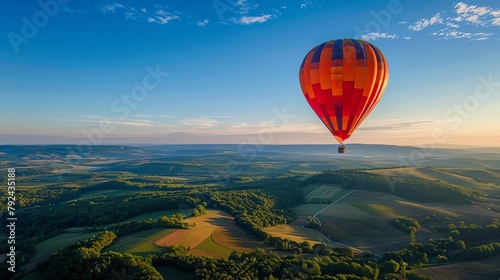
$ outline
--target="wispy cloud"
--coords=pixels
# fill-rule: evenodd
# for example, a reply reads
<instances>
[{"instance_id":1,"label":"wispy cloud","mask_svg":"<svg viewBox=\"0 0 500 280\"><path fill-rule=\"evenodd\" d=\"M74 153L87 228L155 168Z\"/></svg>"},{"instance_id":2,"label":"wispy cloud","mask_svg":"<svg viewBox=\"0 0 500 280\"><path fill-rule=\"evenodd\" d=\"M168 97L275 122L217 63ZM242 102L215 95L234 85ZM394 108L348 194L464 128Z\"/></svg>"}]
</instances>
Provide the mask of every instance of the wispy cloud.
<instances>
[{"instance_id":1,"label":"wispy cloud","mask_svg":"<svg viewBox=\"0 0 500 280\"><path fill-rule=\"evenodd\" d=\"M493 35L493 33L479 32L475 33L458 31L457 30L447 31L441 30L443 31L431 33L433 34L432 35L438 36L444 39L458 39L465 38L473 40L485 40L489 39L489 37Z\"/></svg>"},{"instance_id":2,"label":"wispy cloud","mask_svg":"<svg viewBox=\"0 0 500 280\"><path fill-rule=\"evenodd\" d=\"M458 16L454 18L456 21L460 21L464 20L478 25L487 25L486 17L482 17L493 12L492 8L485 6L481 7L473 5L469 5L463 2L460 2L455 5L456 10L455 11Z\"/></svg>"},{"instance_id":3,"label":"wispy cloud","mask_svg":"<svg viewBox=\"0 0 500 280\"><path fill-rule=\"evenodd\" d=\"M412 25L411 24L408 28L411 30L415 31L419 31L431 25L434 25L439 23L443 23L443 19L441 17L440 13L437 13L437 14L430 18L429 19L423 18L419 20Z\"/></svg>"},{"instance_id":4,"label":"wispy cloud","mask_svg":"<svg viewBox=\"0 0 500 280\"><path fill-rule=\"evenodd\" d=\"M301 8L299 9L306 9L311 6L312 2L313 1L307 0L306 0L302 3L301 3L299 7Z\"/></svg>"},{"instance_id":5,"label":"wispy cloud","mask_svg":"<svg viewBox=\"0 0 500 280\"><path fill-rule=\"evenodd\" d=\"M500 25L500 9L487 6L483 6L471 5L464 2L460 2L446 10L442 11L429 18L423 18L408 26L408 29L415 31L419 31L432 26L440 26L432 30L429 34L445 39L458 39L481 40L485 40L491 38L494 33L493 28ZM483 28L490 28L487 31Z\"/></svg>"},{"instance_id":6,"label":"wispy cloud","mask_svg":"<svg viewBox=\"0 0 500 280\"><path fill-rule=\"evenodd\" d=\"M196 129L203 129L212 128L217 124L221 123L222 122L213 119L213 118L202 117L198 117L196 118L187 118L182 120L181 123L183 125L192 127Z\"/></svg>"},{"instance_id":7,"label":"wispy cloud","mask_svg":"<svg viewBox=\"0 0 500 280\"><path fill-rule=\"evenodd\" d=\"M135 114L134 117L137 118L175 118L174 116L166 115L157 115L159 116L151 115Z\"/></svg>"},{"instance_id":8,"label":"wispy cloud","mask_svg":"<svg viewBox=\"0 0 500 280\"><path fill-rule=\"evenodd\" d=\"M204 27L205 26L209 23L209 19L204 19L204 20L196 22L196 25L200 27Z\"/></svg>"},{"instance_id":9,"label":"wispy cloud","mask_svg":"<svg viewBox=\"0 0 500 280\"><path fill-rule=\"evenodd\" d=\"M100 7L99 12L106 14L121 14L125 19L132 20L139 20L162 25L167 24L173 20L180 19L179 14L172 12L170 12L168 7L164 5L155 5L155 9L149 9L144 7L136 6L125 5L120 3L115 2Z\"/></svg>"},{"instance_id":10,"label":"wispy cloud","mask_svg":"<svg viewBox=\"0 0 500 280\"><path fill-rule=\"evenodd\" d=\"M255 16L243 16L238 19L235 20L234 23L244 24L245 25L249 25L253 23L263 23L267 21L272 18L272 15L266 14L267 15Z\"/></svg>"},{"instance_id":11,"label":"wispy cloud","mask_svg":"<svg viewBox=\"0 0 500 280\"><path fill-rule=\"evenodd\" d=\"M125 6L119 3L115 3L117 2L109 4L101 7L101 11L104 13L115 13L117 10L125 8Z\"/></svg>"},{"instance_id":12,"label":"wispy cloud","mask_svg":"<svg viewBox=\"0 0 500 280\"><path fill-rule=\"evenodd\" d=\"M125 126L144 127L150 127L155 125L155 122L148 120L137 120L133 119L121 120L114 120L107 118L96 116L83 115L78 118L74 119L50 119L51 121L72 122L80 122L93 124L97 123L99 124L104 123L108 125L121 125Z\"/></svg>"},{"instance_id":13,"label":"wispy cloud","mask_svg":"<svg viewBox=\"0 0 500 280\"><path fill-rule=\"evenodd\" d=\"M371 33L365 34L361 36L361 39L365 40L369 40L386 39L395 39L399 37L395 34L381 33L373 32Z\"/></svg>"}]
</instances>

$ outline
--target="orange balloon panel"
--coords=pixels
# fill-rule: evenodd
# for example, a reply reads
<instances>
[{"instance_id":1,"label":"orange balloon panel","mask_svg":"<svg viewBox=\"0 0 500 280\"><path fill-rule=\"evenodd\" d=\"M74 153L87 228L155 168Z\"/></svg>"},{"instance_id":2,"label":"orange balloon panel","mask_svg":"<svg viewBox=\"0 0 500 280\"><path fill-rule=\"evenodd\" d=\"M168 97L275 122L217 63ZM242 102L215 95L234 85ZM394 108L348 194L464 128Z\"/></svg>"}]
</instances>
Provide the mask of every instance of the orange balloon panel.
<instances>
[{"instance_id":1,"label":"orange balloon panel","mask_svg":"<svg viewBox=\"0 0 500 280\"><path fill-rule=\"evenodd\" d=\"M312 49L305 57L300 68L299 77L301 88L308 103L325 125L340 143L349 138L356 129L374 108L382 96L386 86L389 72L385 57L377 47L363 40L347 39L339 39L321 44Z\"/></svg>"}]
</instances>

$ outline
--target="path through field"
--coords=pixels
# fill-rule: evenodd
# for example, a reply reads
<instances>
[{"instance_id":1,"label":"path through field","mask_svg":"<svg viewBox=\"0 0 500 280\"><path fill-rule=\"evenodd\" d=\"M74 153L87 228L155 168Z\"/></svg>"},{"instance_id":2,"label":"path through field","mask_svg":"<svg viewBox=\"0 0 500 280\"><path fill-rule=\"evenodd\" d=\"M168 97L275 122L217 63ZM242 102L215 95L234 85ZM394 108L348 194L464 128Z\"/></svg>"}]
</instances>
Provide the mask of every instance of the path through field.
<instances>
[{"instance_id":1,"label":"path through field","mask_svg":"<svg viewBox=\"0 0 500 280\"><path fill-rule=\"evenodd\" d=\"M330 245L337 246L341 246L350 248L356 252L358 253L362 253L364 251L357 248L350 246L349 245L337 242L330 239L324 235L319 231L314 229L308 229L316 232L320 235L326 240L327 240ZM313 219L314 218L319 221L319 222L321 226L321 221L317 218L317 214L318 215L333 205L337 203L355 191L356 190L351 190L351 191L325 207L313 215ZM304 228L304 225L300 226Z\"/></svg>"}]
</instances>

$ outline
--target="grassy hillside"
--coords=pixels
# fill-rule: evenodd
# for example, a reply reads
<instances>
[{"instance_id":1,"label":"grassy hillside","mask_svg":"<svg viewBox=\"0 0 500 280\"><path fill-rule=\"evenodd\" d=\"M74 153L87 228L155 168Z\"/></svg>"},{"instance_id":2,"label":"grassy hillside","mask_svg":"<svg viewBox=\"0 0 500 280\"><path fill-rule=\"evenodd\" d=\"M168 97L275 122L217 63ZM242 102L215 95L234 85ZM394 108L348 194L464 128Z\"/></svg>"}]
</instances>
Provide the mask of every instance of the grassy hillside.
<instances>
[{"instance_id":1,"label":"grassy hillside","mask_svg":"<svg viewBox=\"0 0 500 280\"><path fill-rule=\"evenodd\" d=\"M489 170L475 169L452 168L430 167L402 167L400 168L380 169L370 170L366 171L375 174L396 177L401 177L432 180L439 180L453 185L485 191L490 191L496 188L500 189L500 175Z\"/></svg>"},{"instance_id":2,"label":"grassy hillside","mask_svg":"<svg viewBox=\"0 0 500 280\"><path fill-rule=\"evenodd\" d=\"M333 171L329 170L313 176L303 182L304 185L323 183L340 185L344 188L384 192L390 193L410 200L421 202L439 202L461 204L470 204L474 202L483 200L484 193L480 191L453 185L436 180L423 179L417 178L393 177L370 173L363 170L345 170Z\"/></svg>"}]
</instances>

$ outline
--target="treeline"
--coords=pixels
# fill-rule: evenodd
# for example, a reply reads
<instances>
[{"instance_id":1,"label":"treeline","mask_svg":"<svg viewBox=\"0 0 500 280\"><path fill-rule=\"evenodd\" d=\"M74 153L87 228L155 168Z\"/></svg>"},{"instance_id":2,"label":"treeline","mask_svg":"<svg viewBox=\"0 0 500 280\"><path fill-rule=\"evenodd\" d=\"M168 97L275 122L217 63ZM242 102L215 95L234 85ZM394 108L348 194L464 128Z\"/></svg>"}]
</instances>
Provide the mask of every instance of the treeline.
<instances>
[{"instance_id":1,"label":"treeline","mask_svg":"<svg viewBox=\"0 0 500 280\"><path fill-rule=\"evenodd\" d=\"M154 266L172 266L184 270L196 273L196 279L281 279L346 279L342 277L355 277L347 279L377 279L380 271L377 263L357 258L345 257L334 255L329 256L325 255L319 256L313 259L300 259L295 256L279 256L275 253L266 251L262 249L256 249L247 253L239 254L233 252L228 259L217 259L186 254L187 250L181 246L175 246L170 252L158 257L153 257L152 262ZM334 276L338 278L316 278L314 277Z\"/></svg>"},{"instance_id":2,"label":"treeline","mask_svg":"<svg viewBox=\"0 0 500 280\"><path fill-rule=\"evenodd\" d=\"M416 241L416 234L420 229L421 228L419 223L417 219L413 218L405 217L398 217L400 218L393 219L389 221L389 225L390 224L396 228L408 234L409 234L411 243L415 243Z\"/></svg>"},{"instance_id":3,"label":"treeline","mask_svg":"<svg viewBox=\"0 0 500 280\"><path fill-rule=\"evenodd\" d=\"M163 216L159 217L157 221L157 225L161 227L180 228L188 228L188 224L187 222L183 222L184 218L184 216L180 213L178 213L171 216L172 217Z\"/></svg>"},{"instance_id":4,"label":"treeline","mask_svg":"<svg viewBox=\"0 0 500 280\"><path fill-rule=\"evenodd\" d=\"M118 237L126 235L135 232L147 230L153 228L154 226L152 219L148 219L150 220L130 221L132 222L119 223L115 225L108 228L108 230L114 232L117 236Z\"/></svg>"},{"instance_id":5,"label":"treeline","mask_svg":"<svg viewBox=\"0 0 500 280\"><path fill-rule=\"evenodd\" d=\"M467 252L467 258L473 260L477 260L487 258L496 254L500 254L500 243L496 242L498 243L491 243L473 247L469 248Z\"/></svg>"},{"instance_id":6,"label":"treeline","mask_svg":"<svg viewBox=\"0 0 500 280\"><path fill-rule=\"evenodd\" d=\"M46 261L39 264L37 269L41 278L46 279L60 280L73 279L130 279L164 279L151 265L149 261L141 257L124 253L111 252L101 253L102 249L110 245L117 236L113 233L108 231L99 234L97 237L93 237L82 242L76 242L64 249L56 252Z\"/></svg>"},{"instance_id":7,"label":"treeline","mask_svg":"<svg viewBox=\"0 0 500 280\"><path fill-rule=\"evenodd\" d=\"M196 198L192 197L188 192L142 192L129 195L121 195L77 200L54 205L49 205L42 207L36 207L20 209L17 213L23 219L19 219L19 226L26 229L23 230L26 237L49 234L58 229L62 229L75 226L86 227L97 227L125 220L141 214L154 211L174 209L186 209L195 207L199 202ZM71 207L71 211L67 211L68 207Z\"/></svg>"},{"instance_id":8,"label":"treeline","mask_svg":"<svg viewBox=\"0 0 500 280\"><path fill-rule=\"evenodd\" d=\"M22 207L33 206L37 206L60 203L68 200L75 199L80 195L77 191L77 187L53 186L48 187L36 188L26 188L18 189L18 192L16 192L16 201L18 206ZM0 206L3 211L7 209L6 205L4 201L0 201ZM0 196L5 197L7 189L0 191Z\"/></svg>"},{"instance_id":9,"label":"treeline","mask_svg":"<svg viewBox=\"0 0 500 280\"><path fill-rule=\"evenodd\" d=\"M472 225L466 226L462 224L458 227L453 224L438 228L441 232L446 234L446 237L432 239L428 239L426 243L418 243L413 241L404 249L397 251L386 252L381 260L386 261L393 260L399 263L406 263L417 266L435 261L436 262L445 262L451 260L458 261L483 259L491 256L495 254L500 254L500 243L489 242L500 238L499 230L500 222L496 218L491 223L485 226ZM472 246L468 248L467 243L481 244L482 245Z\"/></svg>"},{"instance_id":10,"label":"treeline","mask_svg":"<svg viewBox=\"0 0 500 280\"><path fill-rule=\"evenodd\" d=\"M179 182L172 180L149 179L140 177L141 178L126 178L111 180L91 185L83 188L79 188L78 191L81 195L82 194L95 191L104 190L140 190L144 189L149 190L165 190L169 189L180 190L185 190L189 189L189 185L185 181Z\"/></svg>"},{"instance_id":11,"label":"treeline","mask_svg":"<svg viewBox=\"0 0 500 280\"><path fill-rule=\"evenodd\" d=\"M132 178L120 178L99 183L87 185L88 183L82 182L78 185L86 185L77 187L71 186L65 186L64 183L57 183L52 185L39 188L24 188L16 194L16 200L18 205L22 207L33 206L40 206L60 203L78 198L82 195L91 192L106 190L149 190L153 191L160 190L174 190L178 191L191 189L185 181L179 182L175 180L161 179L154 179L139 177ZM0 201L0 209L5 210L6 208L4 201ZM0 190L0 196L6 195L6 190ZM75 183L73 180L71 183Z\"/></svg>"},{"instance_id":12,"label":"treeline","mask_svg":"<svg viewBox=\"0 0 500 280\"><path fill-rule=\"evenodd\" d=\"M233 279L253 280L258 279L268 280L277 279L314 279L318 280L329 279L345 280L350 279L360 280L371 279L398 279L402 278L422 280L431 278L419 275L413 271L407 269L406 265L401 265L394 261L383 262L376 259L365 259L349 256L338 255L327 246L322 245L325 251L318 250L314 258L300 258L295 255L285 256L280 256L273 252L266 251L258 248L246 253L238 254L234 252L226 259L217 259L187 254L187 249L181 245L175 245L167 248L168 252L161 256L152 257L152 265L157 266L168 266L195 273L195 279L199 280L218 279L226 280ZM388 276L392 278L383 278L390 273L398 273L400 276Z\"/></svg>"},{"instance_id":13,"label":"treeline","mask_svg":"<svg viewBox=\"0 0 500 280\"><path fill-rule=\"evenodd\" d=\"M334 171L329 170L313 176L304 181L303 186L316 183L324 183L340 185L344 188L353 189L357 189L390 193L410 200L421 202L440 202L458 204L469 204L483 199L484 194L480 191L451 185L440 181L434 180L392 177L369 173L361 170L347 169Z\"/></svg>"},{"instance_id":14,"label":"treeline","mask_svg":"<svg viewBox=\"0 0 500 280\"><path fill-rule=\"evenodd\" d=\"M91 230L99 230L105 225L123 221L138 215L154 211L175 209L181 211L190 212L193 208L202 203L199 197L200 192L193 190L188 192L184 191L158 192L144 192L132 194L103 197L96 197L65 202L56 204L33 207L21 207L16 212L18 219L16 223L17 235L16 248L19 252L19 266L28 261L36 253L35 245L44 240L65 232L66 228L78 226L87 228ZM124 227L120 234L143 228L147 228L152 225L144 225L132 224ZM0 253L6 253L9 247L7 243L0 245Z\"/></svg>"},{"instance_id":15,"label":"treeline","mask_svg":"<svg viewBox=\"0 0 500 280\"><path fill-rule=\"evenodd\" d=\"M467 242L482 242L490 240L499 239L500 237L500 223L499 219L495 218L488 224L484 226L481 226L473 224L467 226L463 223L459 223L458 225L453 224L449 224L445 226L433 227L436 231L446 233L450 235L454 238L463 240Z\"/></svg>"}]
</instances>

